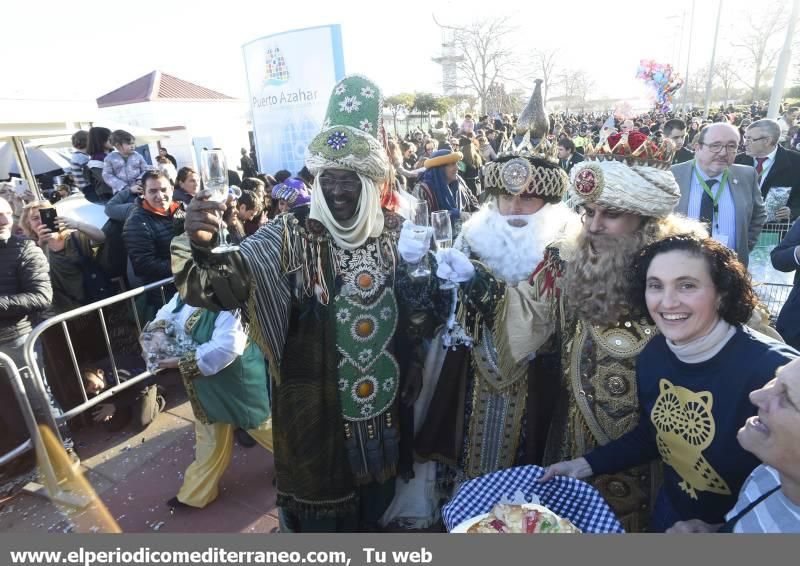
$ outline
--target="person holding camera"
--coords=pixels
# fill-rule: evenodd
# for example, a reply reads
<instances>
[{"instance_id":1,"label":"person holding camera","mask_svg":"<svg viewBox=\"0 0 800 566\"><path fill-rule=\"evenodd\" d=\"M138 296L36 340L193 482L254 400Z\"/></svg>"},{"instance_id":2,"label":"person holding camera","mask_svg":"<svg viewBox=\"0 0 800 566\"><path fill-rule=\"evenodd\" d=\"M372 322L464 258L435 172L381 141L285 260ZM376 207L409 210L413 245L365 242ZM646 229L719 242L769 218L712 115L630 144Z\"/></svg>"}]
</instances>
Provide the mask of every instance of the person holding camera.
<instances>
[{"instance_id":1,"label":"person holding camera","mask_svg":"<svg viewBox=\"0 0 800 566\"><path fill-rule=\"evenodd\" d=\"M86 291L84 287L84 263L81 258L93 258L93 246L104 243L106 237L101 230L90 224L66 217L59 217L54 206L48 201L39 200L29 203L23 211L20 224L26 236L34 240L44 252L49 262L53 291L53 309L58 314L78 307L86 303Z\"/></svg>"}]
</instances>

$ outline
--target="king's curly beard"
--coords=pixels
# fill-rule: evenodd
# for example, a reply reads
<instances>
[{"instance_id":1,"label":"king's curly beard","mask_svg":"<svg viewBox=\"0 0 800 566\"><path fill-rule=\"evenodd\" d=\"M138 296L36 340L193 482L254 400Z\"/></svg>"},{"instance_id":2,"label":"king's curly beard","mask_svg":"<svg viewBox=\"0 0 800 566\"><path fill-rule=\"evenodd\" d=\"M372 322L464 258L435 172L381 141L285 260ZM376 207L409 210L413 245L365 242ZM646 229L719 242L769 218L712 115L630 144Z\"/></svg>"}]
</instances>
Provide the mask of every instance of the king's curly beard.
<instances>
[{"instance_id":1,"label":"king's curly beard","mask_svg":"<svg viewBox=\"0 0 800 566\"><path fill-rule=\"evenodd\" d=\"M622 317L629 314L629 303L628 294L632 275L631 268L636 254L649 239L645 230L638 230L632 234L618 235L595 235L584 232L579 235L574 256L567 264L566 275L566 304L571 313L592 324L606 325L618 323Z\"/></svg>"}]
</instances>

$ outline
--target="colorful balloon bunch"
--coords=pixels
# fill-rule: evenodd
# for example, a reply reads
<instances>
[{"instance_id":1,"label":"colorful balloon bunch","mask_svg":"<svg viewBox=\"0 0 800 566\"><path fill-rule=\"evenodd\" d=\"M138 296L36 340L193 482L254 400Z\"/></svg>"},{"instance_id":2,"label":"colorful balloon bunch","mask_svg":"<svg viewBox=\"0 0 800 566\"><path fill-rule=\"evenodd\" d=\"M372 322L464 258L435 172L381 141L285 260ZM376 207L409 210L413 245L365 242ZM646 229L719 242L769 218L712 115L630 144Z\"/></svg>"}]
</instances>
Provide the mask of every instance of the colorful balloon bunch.
<instances>
[{"instance_id":1,"label":"colorful balloon bunch","mask_svg":"<svg viewBox=\"0 0 800 566\"><path fill-rule=\"evenodd\" d=\"M669 112L672 108L672 96L683 86L684 81L673 69L671 65L658 63L652 60L641 60L635 77L642 80L649 86L655 90L655 102L658 109L662 112Z\"/></svg>"}]
</instances>

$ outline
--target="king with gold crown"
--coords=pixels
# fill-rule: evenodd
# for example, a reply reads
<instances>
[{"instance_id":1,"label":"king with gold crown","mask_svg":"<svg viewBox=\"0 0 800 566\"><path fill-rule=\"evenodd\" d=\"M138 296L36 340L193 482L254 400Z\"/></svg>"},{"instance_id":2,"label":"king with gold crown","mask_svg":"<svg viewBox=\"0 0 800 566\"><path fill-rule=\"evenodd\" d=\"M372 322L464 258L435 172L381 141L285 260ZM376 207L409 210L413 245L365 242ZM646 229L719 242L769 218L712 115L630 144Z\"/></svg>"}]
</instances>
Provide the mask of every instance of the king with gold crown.
<instances>
[{"instance_id":1,"label":"king with gold crown","mask_svg":"<svg viewBox=\"0 0 800 566\"><path fill-rule=\"evenodd\" d=\"M629 269L639 249L658 239L681 233L705 234L700 224L671 213L681 194L669 167L674 149L668 139L659 146L637 131L628 135L615 134L587 151L586 160L572 168L568 202L580 212L581 224L547 247L544 258L528 281L518 287L526 295L531 324L535 330L526 348L512 351L514 360L525 360L535 353L538 359L554 353L559 363L537 367L536 382L556 386L540 404L548 412L539 416L550 425L543 460L545 465L580 457L597 445L605 444L636 427L639 416L635 367L637 356L657 331L644 315L629 310ZM645 531L660 477L657 467L644 465L617 474L594 476L590 481L607 500L628 532Z\"/></svg>"}]
</instances>

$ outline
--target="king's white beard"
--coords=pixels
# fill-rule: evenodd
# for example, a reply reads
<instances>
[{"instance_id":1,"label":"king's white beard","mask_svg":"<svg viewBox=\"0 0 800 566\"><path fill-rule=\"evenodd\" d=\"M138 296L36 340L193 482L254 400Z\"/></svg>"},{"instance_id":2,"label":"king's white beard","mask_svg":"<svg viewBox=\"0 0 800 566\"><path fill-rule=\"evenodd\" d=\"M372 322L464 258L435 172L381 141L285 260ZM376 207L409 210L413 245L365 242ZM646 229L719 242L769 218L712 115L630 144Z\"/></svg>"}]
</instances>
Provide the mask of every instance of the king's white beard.
<instances>
[{"instance_id":1,"label":"king's white beard","mask_svg":"<svg viewBox=\"0 0 800 566\"><path fill-rule=\"evenodd\" d=\"M472 253L491 269L494 275L511 285L515 285L528 278L543 258L545 247L557 238L572 214L563 204L547 204L535 214L527 216L528 222L526 226L514 227L508 224L508 217L501 216L494 202L488 202L463 225L459 239L468 245ZM461 242L457 241L455 246L459 248Z\"/></svg>"}]
</instances>

